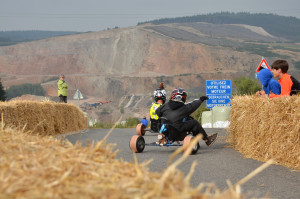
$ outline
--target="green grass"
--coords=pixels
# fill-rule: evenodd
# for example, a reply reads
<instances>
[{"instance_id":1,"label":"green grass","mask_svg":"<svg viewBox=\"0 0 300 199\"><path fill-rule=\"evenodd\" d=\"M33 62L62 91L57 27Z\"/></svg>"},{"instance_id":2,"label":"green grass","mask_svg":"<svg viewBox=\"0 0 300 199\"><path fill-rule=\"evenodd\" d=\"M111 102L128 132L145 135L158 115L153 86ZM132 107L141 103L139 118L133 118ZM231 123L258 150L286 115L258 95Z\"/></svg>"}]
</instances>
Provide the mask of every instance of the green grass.
<instances>
[{"instance_id":1,"label":"green grass","mask_svg":"<svg viewBox=\"0 0 300 199\"><path fill-rule=\"evenodd\" d=\"M116 128L135 128L137 124L139 124L140 123L138 119L139 118L133 117L131 118L127 118L124 124L120 124L116 125ZM114 125L114 123L112 123L106 122L108 123L102 122L98 122L96 123L91 127L88 128L93 129L109 129L113 127Z\"/></svg>"}]
</instances>

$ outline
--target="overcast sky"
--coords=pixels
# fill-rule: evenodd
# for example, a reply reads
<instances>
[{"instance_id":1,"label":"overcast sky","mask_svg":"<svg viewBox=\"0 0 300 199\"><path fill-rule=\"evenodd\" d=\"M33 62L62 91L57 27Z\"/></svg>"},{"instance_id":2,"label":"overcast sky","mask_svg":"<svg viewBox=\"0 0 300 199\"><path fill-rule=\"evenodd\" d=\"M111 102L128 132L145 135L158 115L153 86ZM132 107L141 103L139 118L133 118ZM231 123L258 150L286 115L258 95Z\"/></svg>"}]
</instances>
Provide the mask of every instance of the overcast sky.
<instances>
[{"instance_id":1,"label":"overcast sky","mask_svg":"<svg viewBox=\"0 0 300 199\"><path fill-rule=\"evenodd\" d=\"M142 22L156 19L189 16L201 14L206 14L224 11L235 12L266 13L272 13L284 16L293 16L300 19L300 0L0 0L0 31L15 30L45 30L68 31L98 31L110 28L135 26L138 22Z\"/></svg>"}]
</instances>

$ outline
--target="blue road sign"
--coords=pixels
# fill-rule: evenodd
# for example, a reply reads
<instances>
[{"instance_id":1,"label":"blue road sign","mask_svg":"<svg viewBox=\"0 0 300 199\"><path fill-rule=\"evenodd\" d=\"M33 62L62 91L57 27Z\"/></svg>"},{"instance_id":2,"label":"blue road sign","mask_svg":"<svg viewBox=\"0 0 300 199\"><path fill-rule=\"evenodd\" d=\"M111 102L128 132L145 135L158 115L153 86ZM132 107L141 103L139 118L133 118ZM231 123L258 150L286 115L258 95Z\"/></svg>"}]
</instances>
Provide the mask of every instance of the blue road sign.
<instances>
[{"instance_id":1,"label":"blue road sign","mask_svg":"<svg viewBox=\"0 0 300 199\"><path fill-rule=\"evenodd\" d=\"M231 80L207 80L206 83L206 94L209 99L207 101L207 108L212 108L215 106L232 106L230 105L231 97Z\"/></svg>"}]
</instances>

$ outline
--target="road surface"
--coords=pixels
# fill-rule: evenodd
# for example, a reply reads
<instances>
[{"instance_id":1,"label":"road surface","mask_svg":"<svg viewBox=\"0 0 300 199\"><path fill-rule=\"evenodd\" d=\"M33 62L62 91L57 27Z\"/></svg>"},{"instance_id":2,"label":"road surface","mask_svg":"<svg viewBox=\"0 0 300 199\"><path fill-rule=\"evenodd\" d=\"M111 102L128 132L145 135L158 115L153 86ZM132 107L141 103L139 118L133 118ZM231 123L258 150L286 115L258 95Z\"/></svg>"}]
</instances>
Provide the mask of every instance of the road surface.
<instances>
[{"instance_id":1,"label":"road surface","mask_svg":"<svg viewBox=\"0 0 300 199\"><path fill-rule=\"evenodd\" d=\"M207 182L209 183L214 182L219 189L228 189L227 180L234 184L264 163L251 159L245 158L226 143L226 129L206 129L206 133L210 134L215 132L219 132L218 140L212 146L207 147L203 141L200 141L200 151L195 155L190 156L177 168L186 174L189 172L192 163L196 160L197 164L191 182L192 186L196 186L200 183ZM300 171L291 169L278 165L272 165L260 173L242 186L242 193L249 194L253 197L261 197L270 194L271 198L286 199L300 199ZM162 147L146 146L144 152L136 154L139 162L143 162L152 159L152 161L149 166L149 170L155 172L161 172L166 168L170 156L178 147ZM128 162L133 162L133 155L129 147L129 143L131 136L136 134L134 129L114 129L108 138L107 142L116 144L115 149L119 151L117 157ZM65 136L70 142L74 143L77 141L81 142L84 147L87 140L94 142L100 141L109 131L109 129L90 129L85 131ZM146 132L144 136L146 143L156 141L158 134Z\"/></svg>"}]
</instances>

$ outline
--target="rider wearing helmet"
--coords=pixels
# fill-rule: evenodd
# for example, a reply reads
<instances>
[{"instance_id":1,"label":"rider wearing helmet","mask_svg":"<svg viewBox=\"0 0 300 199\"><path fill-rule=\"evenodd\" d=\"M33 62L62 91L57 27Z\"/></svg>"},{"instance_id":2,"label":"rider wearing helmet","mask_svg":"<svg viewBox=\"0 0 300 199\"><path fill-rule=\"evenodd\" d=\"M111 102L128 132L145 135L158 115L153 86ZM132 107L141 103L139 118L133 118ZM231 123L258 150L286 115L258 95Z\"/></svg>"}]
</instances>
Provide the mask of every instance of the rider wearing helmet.
<instances>
[{"instance_id":1,"label":"rider wearing helmet","mask_svg":"<svg viewBox=\"0 0 300 199\"><path fill-rule=\"evenodd\" d=\"M152 105L150 109L150 115L151 127L150 127L152 131L157 132L159 131L160 125L159 118L155 112L157 108L161 106L161 105L165 103L166 97L166 91L164 89L164 84L165 83L161 82L159 88L154 91L154 98L155 102Z\"/></svg>"},{"instance_id":2,"label":"rider wearing helmet","mask_svg":"<svg viewBox=\"0 0 300 199\"><path fill-rule=\"evenodd\" d=\"M185 103L187 95L187 92L182 88L177 88L173 90L172 93L170 100L170 101L179 102Z\"/></svg>"},{"instance_id":3,"label":"rider wearing helmet","mask_svg":"<svg viewBox=\"0 0 300 199\"><path fill-rule=\"evenodd\" d=\"M156 110L156 114L160 117L166 118L169 125L176 130L170 135L175 141L179 140L183 140L186 135L186 132L192 132L194 137L195 136L200 133L203 135L203 139L209 147L215 140L213 137L215 135L208 136L198 121L192 118L188 118L204 101L209 98L205 96L200 97L200 98L186 104L187 92L182 88L175 88L172 92L169 102L162 105ZM160 135L159 139L164 138L164 135Z\"/></svg>"},{"instance_id":4,"label":"rider wearing helmet","mask_svg":"<svg viewBox=\"0 0 300 199\"><path fill-rule=\"evenodd\" d=\"M157 101L162 100L164 105L166 98L166 91L164 89L164 82L161 82L159 88L155 90L153 95L154 97L155 102L159 102Z\"/></svg>"}]
</instances>

